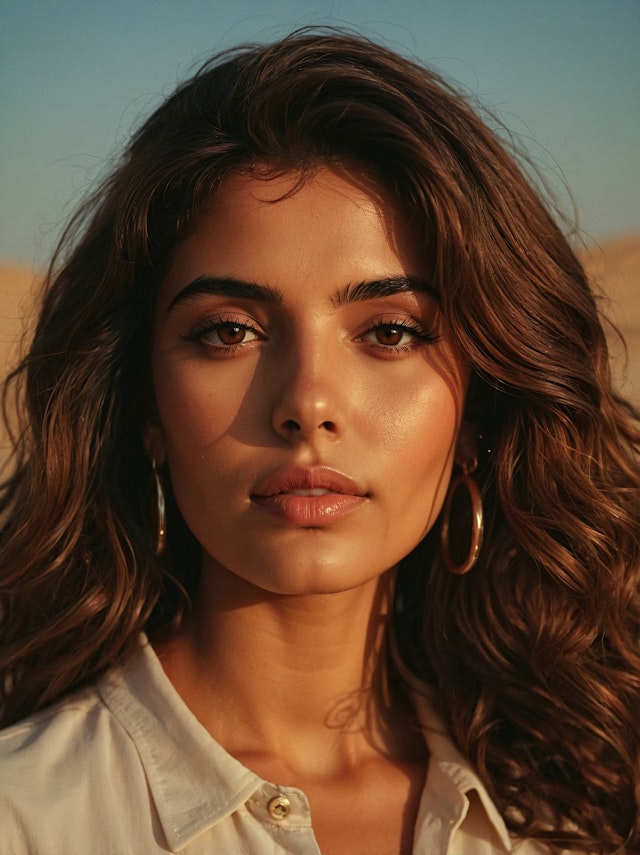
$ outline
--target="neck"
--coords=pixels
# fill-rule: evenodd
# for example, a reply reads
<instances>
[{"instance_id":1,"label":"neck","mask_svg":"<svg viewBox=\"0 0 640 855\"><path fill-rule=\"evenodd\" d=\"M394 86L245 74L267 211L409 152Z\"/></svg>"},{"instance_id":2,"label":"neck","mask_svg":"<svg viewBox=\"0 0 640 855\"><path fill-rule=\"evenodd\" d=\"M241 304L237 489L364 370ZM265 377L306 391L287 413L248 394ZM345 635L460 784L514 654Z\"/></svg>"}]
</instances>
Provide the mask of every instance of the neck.
<instances>
[{"instance_id":1,"label":"neck","mask_svg":"<svg viewBox=\"0 0 640 855\"><path fill-rule=\"evenodd\" d=\"M393 595L394 573L390 572L352 591L308 596L281 596L260 591L223 569L205 575L195 611L180 629L156 641L156 647L170 679L200 721L229 752L241 760L249 758L255 769L257 756L288 757L290 765L336 772L369 754L402 755L402 746L389 734L407 731L395 726L406 712L391 709L380 689L379 664Z\"/></svg>"}]
</instances>

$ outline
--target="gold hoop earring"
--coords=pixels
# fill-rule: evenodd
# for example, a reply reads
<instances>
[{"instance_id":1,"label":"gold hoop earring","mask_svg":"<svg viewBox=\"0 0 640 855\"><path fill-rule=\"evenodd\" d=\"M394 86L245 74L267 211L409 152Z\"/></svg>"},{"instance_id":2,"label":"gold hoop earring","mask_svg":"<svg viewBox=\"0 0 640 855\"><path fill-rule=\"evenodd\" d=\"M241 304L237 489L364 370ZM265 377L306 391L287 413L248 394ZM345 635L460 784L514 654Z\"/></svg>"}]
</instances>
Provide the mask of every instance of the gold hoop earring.
<instances>
[{"instance_id":1,"label":"gold hoop earring","mask_svg":"<svg viewBox=\"0 0 640 855\"><path fill-rule=\"evenodd\" d=\"M441 527L441 553L444 564L448 571L456 575L463 575L473 568L477 561L482 544L484 524L481 494L475 479L471 477L477 468L478 462L476 456L462 465L462 473L453 479L450 484L445 502ZM467 554L463 562L457 563L452 554L450 538L451 519L453 502L455 494L459 487L464 487L467 492L471 516L471 532Z\"/></svg>"},{"instance_id":2,"label":"gold hoop earring","mask_svg":"<svg viewBox=\"0 0 640 855\"><path fill-rule=\"evenodd\" d=\"M155 555L158 557L164 553L166 544L166 508L164 488L160 476L155 458L152 458L152 473L155 490L155 524L156 528Z\"/></svg>"}]
</instances>

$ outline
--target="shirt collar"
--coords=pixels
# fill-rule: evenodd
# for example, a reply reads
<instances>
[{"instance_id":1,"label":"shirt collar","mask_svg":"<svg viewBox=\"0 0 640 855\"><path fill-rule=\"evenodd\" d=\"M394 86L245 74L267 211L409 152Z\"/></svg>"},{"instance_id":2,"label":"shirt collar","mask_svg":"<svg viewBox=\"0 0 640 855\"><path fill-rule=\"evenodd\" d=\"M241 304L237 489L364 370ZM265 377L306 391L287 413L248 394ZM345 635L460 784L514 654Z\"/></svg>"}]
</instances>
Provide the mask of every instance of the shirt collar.
<instances>
[{"instance_id":1,"label":"shirt collar","mask_svg":"<svg viewBox=\"0 0 640 855\"><path fill-rule=\"evenodd\" d=\"M495 833L497 839L506 852L512 852L513 844L505 823L482 782L467 760L456 747L442 718L436 710L435 704L428 699L423 692L413 692L413 701L421 729L430 753L429 766L425 790L425 801L430 802L439 814L447 819L450 824L457 827L463 822L469 807L469 793L476 792L489 826ZM435 805L440 802L439 808Z\"/></svg>"},{"instance_id":2,"label":"shirt collar","mask_svg":"<svg viewBox=\"0 0 640 855\"><path fill-rule=\"evenodd\" d=\"M172 853L180 851L199 835L239 808L264 784L263 780L245 767L216 742L184 703L166 675L147 637L143 633L139 641L139 651L124 666L108 672L98 683L98 693L136 745L167 842ZM415 693L413 698L420 724L430 752L429 768L416 829L431 816L442 822L442 851L446 851L444 836L463 822L469 807L468 793L476 791L489 824L506 852L512 852L512 844L504 822L479 778L455 746L433 704L421 693Z\"/></svg>"},{"instance_id":3,"label":"shirt collar","mask_svg":"<svg viewBox=\"0 0 640 855\"><path fill-rule=\"evenodd\" d=\"M132 657L127 664L106 674L98 684L99 694L136 745L167 842L172 852L180 851L193 839L241 806L263 783L261 779L228 754L209 734L184 703L168 679L146 636L141 635L139 654Z\"/></svg>"}]
</instances>

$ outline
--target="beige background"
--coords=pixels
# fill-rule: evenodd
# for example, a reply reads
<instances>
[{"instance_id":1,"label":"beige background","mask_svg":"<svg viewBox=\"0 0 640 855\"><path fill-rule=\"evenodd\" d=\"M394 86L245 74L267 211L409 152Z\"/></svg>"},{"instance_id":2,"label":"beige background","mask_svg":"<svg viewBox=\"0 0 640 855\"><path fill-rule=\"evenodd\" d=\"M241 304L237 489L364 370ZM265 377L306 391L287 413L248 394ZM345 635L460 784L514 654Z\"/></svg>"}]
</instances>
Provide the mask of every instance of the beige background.
<instances>
[{"instance_id":1,"label":"beige background","mask_svg":"<svg viewBox=\"0 0 640 855\"><path fill-rule=\"evenodd\" d=\"M0 261L0 369L3 378L15 361L19 350L19 341L22 335L23 328L28 325L31 319L30 307L32 302L32 296L37 288L37 278L26 266L15 263Z\"/></svg>"},{"instance_id":2,"label":"beige background","mask_svg":"<svg viewBox=\"0 0 640 855\"><path fill-rule=\"evenodd\" d=\"M627 354L623 343L614 334L610 336L613 368L619 387L640 406L640 236L633 235L620 238L601 244L583 255L583 259L587 270L597 290L604 294L603 309L618 327L627 345ZM0 260L0 372L4 378L17 359L23 332L33 320L30 308L34 295L37 291L37 277L23 265ZM6 437L0 432L0 465L6 457L7 447Z\"/></svg>"},{"instance_id":3,"label":"beige background","mask_svg":"<svg viewBox=\"0 0 640 855\"><path fill-rule=\"evenodd\" d=\"M0 260L0 376L3 380L17 361L25 334L33 320L33 313L31 309L37 289L38 281L36 275L23 265ZM7 458L8 444L3 422L0 422L0 468Z\"/></svg>"},{"instance_id":4,"label":"beige background","mask_svg":"<svg viewBox=\"0 0 640 855\"><path fill-rule=\"evenodd\" d=\"M640 407L640 236L633 235L619 238L602 244L583 255L585 267L596 289L604 295L603 312L616 324L628 346L626 355L624 344L613 335L609 335L613 370L619 387Z\"/></svg>"}]
</instances>

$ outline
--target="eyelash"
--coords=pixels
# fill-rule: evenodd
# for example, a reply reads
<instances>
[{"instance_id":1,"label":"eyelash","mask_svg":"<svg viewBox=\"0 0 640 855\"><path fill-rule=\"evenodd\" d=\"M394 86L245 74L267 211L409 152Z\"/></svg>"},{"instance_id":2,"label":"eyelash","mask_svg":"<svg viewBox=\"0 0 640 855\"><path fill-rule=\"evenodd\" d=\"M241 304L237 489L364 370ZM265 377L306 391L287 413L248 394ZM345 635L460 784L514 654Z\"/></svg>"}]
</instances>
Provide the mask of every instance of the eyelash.
<instances>
[{"instance_id":1,"label":"eyelash","mask_svg":"<svg viewBox=\"0 0 640 855\"><path fill-rule=\"evenodd\" d=\"M207 319L187 333L181 336L182 340L200 343L210 351L227 354L235 352L239 347L264 338L264 336L260 331L250 324L233 318L218 318L216 319ZM255 339L251 339L248 343L243 341L236 344L218 344L204 341L205 336L225 328L237 328L255 335Z\"/></svg>"},{"instance_id":2,"label":"eyelash","mask_svg":"<svg viewBox=\"0 0 640 855\"><path fill-rule=\"evenodd\" d=\"M412 338L411 343L392 345L379 342L373 344L383 352L388 352L405 353L421 346L435 343L441 338L437 333L429 331L425 331L423 327L416 321L386 319L377 321L368 328L358 339L363 340L365 336L378 330L387 329L395 329L404 333L408 333Z\"/></svg>"},{"instance_id":3,"label":"eyelash","mask_svg":"<svg viewBox=\"0 0 640 855\"><path fill-rule=\"evenodd\" d=\"M231 355L241 347L264 338L263 334L253 326L243 321L236 320L232 318L219 319L207 319L187 333L181 336L182 340L200 343L210 351ZM370 334L375 334L378 330L389 329L395 329L403 334L408 333L413 340L406 344L384 344L380 342L371 342L378 351L389 353L405 353L421 346L436 343L441 337L436 333L425 331L421 325L414 321L385 319L377 321L355 340L360 341L365 341L365 337ZM216 344L204 341L204 337L225 328L234 328L254 334L255 338L247 342L243 341L233 344Z\"/></svg>"}]
</instances>

